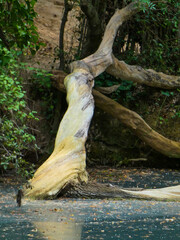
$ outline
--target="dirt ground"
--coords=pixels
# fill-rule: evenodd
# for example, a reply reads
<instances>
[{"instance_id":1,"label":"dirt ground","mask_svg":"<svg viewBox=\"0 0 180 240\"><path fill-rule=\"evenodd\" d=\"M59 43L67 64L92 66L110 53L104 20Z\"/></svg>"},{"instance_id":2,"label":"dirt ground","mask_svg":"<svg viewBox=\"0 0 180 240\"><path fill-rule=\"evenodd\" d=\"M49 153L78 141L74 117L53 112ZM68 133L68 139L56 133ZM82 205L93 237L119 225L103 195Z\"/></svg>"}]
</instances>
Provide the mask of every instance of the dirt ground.
<instances>
[{"instance_id":1,"label":"dirt ground","mask_svg":"<svg viewBox=\"0 0 180 240\"><path fill-rule=\"evenodd\" d=\"M64 8L64 0L38 0L35 6L35 10L37 13L37 17L35 20L35 24L40 37L40 41L46 45L42 46L35 56L31 60L33 66L43 68L47 70L57 69L59 65L59 60L57 59L59 43L59 37L61 21L63 16ZM64 40L65 38L65 51L71 48L72 44L74 48L74 46L76 41L74 32L78 27L78 22L76 18L78 9L74 8L68 15L68 20L65 27Z\"/></svg>"},{"instance_id":2,"label":"dirt ground","mask_svg":"<svg viewBox=\"0 0 180 240\"><path fill-rule=\"evenodd\" d=\"M48 43L53 47L59 46L58 45L58 41L60 25L64 7L63 0L38 0L38 1L35 7L35 11L39 14L38 15L36 19L36 25L40 36L42 40L46 41Z\"/></svg>"}]
</instances>

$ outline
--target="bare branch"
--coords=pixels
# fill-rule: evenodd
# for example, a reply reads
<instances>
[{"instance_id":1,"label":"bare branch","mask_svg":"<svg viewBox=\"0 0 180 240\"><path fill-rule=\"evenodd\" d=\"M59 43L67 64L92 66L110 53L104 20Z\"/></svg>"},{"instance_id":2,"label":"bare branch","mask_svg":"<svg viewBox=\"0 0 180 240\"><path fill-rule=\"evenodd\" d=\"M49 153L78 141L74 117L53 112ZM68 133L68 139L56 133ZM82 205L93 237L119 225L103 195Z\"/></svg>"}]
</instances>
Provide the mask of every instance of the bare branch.
<instances>
[{"instance_id":1,"label":"bare branch","mask_svg":"<svg viewBox=\"0 0 180 240\"><path fill-rule=\"evenodd\" d=\"M92 75L95 77L105 71L105 69L113 63L113 60L111 55L112 53L112 48L115 37L119 27L121 26L123 22L127 20L140 10L139 6L137 2L133 2L122 9L121 10L117 10L110 20L106 28L103 39L97 51L93 54L87 57L80 61L78 61L71 63L71 70L75 69L76 68L88 68Z\"/></svg>"},{"instance_id":2,"label":"bare branch","mask_svg":"<svg viewBox=\"0 0 180 240\"><path fill-rule=\"evenodd\" d=\"M114 85L109 87L96 87L95 89L104 94L110 94L114 92L118 89L121 84L116 84L118 85Z\"/></svg>"},{"instance_id":3,"label":"bare branch","mask_svg":"<svg viewBox=\"0 0 180 240\"><path fill-rule=\"evenodd\" d=\"M116 58L113 55L113 64L106 69L106 73L107 72L117 78L120 78L124 80L127 80L154 87L162 88L167 89L175 89L179 87L180 87L180 78L179 76L167 75L161 72L157 72L151 69L143 69L142 67L133 65L129 65L124 62L125 61L120 61Z\"/></svg>"},{"instance_id":4,"label":"bare branch","mask_svg":"<svg viewBox=\"0 0 180 240\"><path fill-rule=\"evenodd\" d=\"M95 99L95 103L97 107L110 114L121 121L124 124L131 129L134 133L136 135L143 140L143 141L154 149L163 154L169 157L179 158L180 156L180 143L169 139L161 135L151 128L137 113L126 108L121 105L115 101L107 97L96 90L94 88L93 93L93 95ZM61 72L59 75L57 70L52 78L55 86L55 87L61 91L65 92L65 87L64 87L61 75Z\"/></svg>"},{"instance_id":5,"label":"bare branch","mask_svg":"<svg viewBox=\"0 0 180 240\"><path fill-rule=\"evenodd\" d=\"M93 94L95 98L95 104L103 110L118 119L132 130L139 138L154 149L163 154L170 157L179 158L180 156L180 143L166 138L155 131L135 112L128 109L111 99L107 97L95 90L93 90Z\"/></svg>"}]
</instances>

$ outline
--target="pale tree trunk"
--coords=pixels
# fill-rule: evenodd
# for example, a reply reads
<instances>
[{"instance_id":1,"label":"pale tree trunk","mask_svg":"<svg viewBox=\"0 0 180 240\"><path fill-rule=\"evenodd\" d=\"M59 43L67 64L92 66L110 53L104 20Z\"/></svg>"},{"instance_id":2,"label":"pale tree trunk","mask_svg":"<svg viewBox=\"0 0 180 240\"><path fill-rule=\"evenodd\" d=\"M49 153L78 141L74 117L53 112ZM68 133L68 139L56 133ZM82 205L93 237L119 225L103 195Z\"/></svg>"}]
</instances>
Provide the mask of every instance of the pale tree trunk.
<instances>
[{"instance_id":1,"label":"pale tree trunk","mask_svg":"<svg viewBox=\"0 0 180 240\"><path fill-rule=\"evenodd\" d=\"M165 137L158 133L149 126L137 113L126 108L117 102L109 98L93 88L93 94L95 101L96 106L108 113L119 120L133 131L133 133L143 140L146 144L150 146L157 151L169 157L180 158L180 143L169 139ZM65 93L65 88L61 76L64 76L64 72L60 71L54 71L54 76L51 78L54 82L54 86L61 91ZM164 87L167 88L170 86L168 81L166 85L164 82ZM146 78L143 82L143 78L140 80L146 85ZM157 87L157 83L155 81L153 86ZM105 92L106 88L102 88L103 92ZM109 87L106 92L106 94L109 90ZM173 84L171 88L174 88ZM116 85L114 87L116 90ZM98 89L101 91L101 88ZM137 77L135 80L136 81ZM165 78L164 81L165 83ZM176 81L175 84L176 86Z\"/></svg>"},{"instance_id":2,"label":"pale tree trunk","mask_svg":"<svg viewBox=\"0 0 180 240\"><path fill-rule=\"evenodd\" d=\"M35 198L50 198L56 196L62 188L64 188L70 181L77 182L87 182L87 174L85 168L85 158L86 160L85 143L86 139L90 122L93 115L94 107L94 101L91 93L93 80L92 75L83 69L76 69L72 74L68 75L65 79L65 85L67 89L68 94L67 95L68 109L65 114L59 128L56 138L54 150L52 154L46 162L37 170L33 178L30 183L32 187L26 194L27 196L31 196Z\"/></svg>"},{"instance_id":3,"label":"pale tree trunk","mask_svg":"<svg viewBox=\"0 0 180 240\"><path fill-rule=\"evenodd\" d=\"M105 71L107 67L111 66L114 62L112 54L112 47L118 28L122 23L140 10L137 3L135 2L130 4L122 10L117 10L113 17L111 19L106 28L104 36L99 48L94 54L80 61L75 62L71 64L72 73L66 77L64 82L67 92L67 96L68 108L59 127L56 139L53 153L36 172L30 183L31 187L25 190L25 196L38 199L47 198L53 198L57 196L57 194L69 188L79 189L79 193L87 190L88 184L86 184L88 179L86 170L85 158L86 160L85 144L91 119L94 111L94 102L92 94L92 89L94 82L93 78ZM123 196L133 196L133 193L126 190L116 190ZM112 190L105 188L103 197ZM177 189L176 195L179 195L179 189Z\"/></svg>"}]
</instances>

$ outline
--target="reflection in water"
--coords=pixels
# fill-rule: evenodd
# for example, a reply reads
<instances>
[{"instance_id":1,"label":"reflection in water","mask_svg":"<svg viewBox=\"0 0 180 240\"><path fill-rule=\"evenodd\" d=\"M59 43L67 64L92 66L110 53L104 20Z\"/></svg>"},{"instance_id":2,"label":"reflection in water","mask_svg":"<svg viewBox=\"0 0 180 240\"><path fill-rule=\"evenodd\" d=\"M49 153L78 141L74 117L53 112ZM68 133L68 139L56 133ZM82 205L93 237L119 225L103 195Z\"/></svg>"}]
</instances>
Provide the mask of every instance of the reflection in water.
<instances>
[{"instance_id":1,"label":"reflection in water","mask_svg":"<svg viewBox=\"0 0 180 240\"><path fill-rule=\"evenodd\" d=\"M34 222L35 227L37 228L39 232L41 232L43 236L47 238L49 240L81 240L82 224L78 224L74 222L70 221L68 222L62 221L60 222Z\"/></svg>"},{"instance_id":2,"label":"reflection in water","mask_svg":"<svg viewBox=\"0 0 180 240\"><path fill-rule=\"evenodd\" d=\"M129 220L109 221L105 221L99 222L97 221L84 223L82 228L82 223L62 222L58 223L54 222L34 222L35 225L45 238L42 239L57 240L84 240L88 239L105 240L112 240L110 239L119 240L128 240L126 239L141 240L147 239L154 240L161 240L159 239L171 240L180 239L180 231L179 233L180 222L177 221L175 217L165 218L160 217L155 219L153 218L136 218Z\"/></svg>"},{"instance_id":3,"label":"reflection in water","mask_svg":"<svg viewBox=\"0 0 180 240\"><path fill-rule=\"evenodd\" d=\"M0 184L0 240L87 240L102 240L126 240L130 239L137 240L158 240L162 239L167 240L173 240L180 239L180 202L137 201L135 200L107 200L63 199L51 201L32 201L24 199L21 208L17 207L16 201L14 200L15 190L14 186ZM143 187L142 183L150 185L152 183L154 187L162 187L169 186L173 184L179 184L180 172L174 172L161 172L156 171L153 175L148 175L146 179L132 175L132 182L124 182L124 187L134 187L136 186Z\"/></svg>"},{"instance_id":4,"label":"reflection in water","mask_svg":"<svg viewBox=\"0 0 180 240\"><path fill-rule=\"evenodd\" d=\"M52 208L43 209L43 214L41 217L41 221L35 221L34 223L39 232L41 232L45 238L43 239L56 240L89 240L87 239L106 240L116 239L125 240L129 239L138 240L144 239L157 240L163 239L170 240L180 239L180 218L179 214L180 210L180 204L173 202L140 201L133 200L129 201L87 200L77 200L75 201L69 200L63 201L58 202L51 201L51 208L53 203L55 208ZM44 223L42 217L44 217ZM51 221L47 220L51 219Z\"/></svg>"}]
</instances>

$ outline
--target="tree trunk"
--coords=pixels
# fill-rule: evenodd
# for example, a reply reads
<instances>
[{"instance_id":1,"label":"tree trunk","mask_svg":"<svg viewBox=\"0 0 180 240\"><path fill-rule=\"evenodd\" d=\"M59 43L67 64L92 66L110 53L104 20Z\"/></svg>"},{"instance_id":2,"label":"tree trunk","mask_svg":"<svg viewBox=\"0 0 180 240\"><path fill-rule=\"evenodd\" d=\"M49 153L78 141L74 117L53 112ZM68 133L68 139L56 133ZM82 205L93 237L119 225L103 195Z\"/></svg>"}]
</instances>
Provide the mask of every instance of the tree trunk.
<instances>
[{"instance_id":1,"label":"tree trunk","mask_svg":"<svg viewBox=\"0 0 180 240\"><path fill-rule=\"evenodd\" d=\"M94 7L92 3L93 2L86 0L81 0L80 3L81 10L82 10L87 18L88 27L87 31L86 42L83 44L82 49L82 57L85 57L89 55L97 50L101 41L103 33L102 24L103 19L101 18L103 17L98 14L98 6L99 2L100 1L96 0L95 5ZM103 0L103 4L101 6L101 11L105 11L106 10L104 4L106 5L106 0Z\"/></svg>"},{"instance_id":2,"label":"tree trunk","mask_svg":"<svg viewBox=\"0 0 180 240\"><path fill-rule=\"evenodd\" d=\"M137 2L133 2L123 9L116 12L107 25L103 39L98 49L95 53L84 59L71 64L72 73L67 76L64 82L67 92L67 96L68 108L59 127L56 139L53 153L37 171L34 176L30 181L31 188L25 189L25 195L28 197L39 199L56 197L60 192L63 193L63 189L65 190L70 189L70 186L77 186L77 188L83 186L87 187L86 183L88 179L85 167L86 152L85 151L85 144L91 119L94 111L94 100L92 94L92 88L94 83L93 78L106 70L106 68L113 64L112 47L118 28L122 23L140 10L139 6ZM133 195L130 191L124 190L119 190L127 195ZM136 130L136 126L133 123L133 125ZM145 194L142 196L146 196L149 194Z\"/></svg>"},{"instance_id":3,"label":"tree trunk","mask_svg":"<svg viewBox=\"0 0 180 240\"><path fill-rule=\"evenodd\" d=\"M169 187L158 189L139 189L141 188L133 189L126 189L120 188L114 185L109 184L91 183L87 183L89 184L83 183L85 184L73 184L68 186L67 193L65 188L65 191L64 189L63 196L69 197L92 198L92 199L96 198L105 199L103 198L117 199L115 198L124 199L134 198L137 199L160 200L162 201L167 200L180 201L180 185L178 186Z\"/></svg>"},{"instance_id":4,"label":"tree trunk","mask_svg":"<svg viewBox=\"0 0 180 240\"><path fill-rule=\"evenodd\" d=\"M64 187L70 182L87 182L87 174L85 168L85 164L86 154L84 145L86 140L89 126L91 119L93 115L94 107L94 101L91 93L92 89L92 85L93 79L92 75L83 69L76 69L72 74L68 75L65 79L65 85L67 89L68 94L67 95L68 109L65 114L59 128L56 138L54 150L52 154L49 158L36 172L33 178L30 183L33 188L26 192L26 196L31 196L38 199L55 197L63 187Z\"/></svg>"},{"instance_id":5,"label":"tree trunk","mask_svg":"<svg viewBox=\"0 0 180 240\"><path fill-rule=\"evenodd\" d=\"M92 93L94 97L96 106L108 113L119 120L133 131L133 133L143 140L146 144L150 146L157 151L166 156L176 158L180 158L180 143L166 138L151 128L137 113L126 108L110 98L109 98L98 91L94 89ZM54 86L61 91L65 92L65 88L62 80L61 75L64 74L62 71L53 71L54 75L52 78ZM141 81L146 84L146 79L141 78ZM169 82L163 87L169 86ZM157 86L156 82L154 83L155 87ZM106 91L107 95L108 91ZM105 91L104 89L101 90ZM141 73L138 74L141 75ZM173 84L172 87L173 89Z\"/></svg>"},{"instance_id":6,"label":"tree trunk","mask_svg":"<svg viewBox=\"0 0 180 240\"><path fill-rule=\"evenodd\" d=\"M69 11L73 10L72 9L72 6L69 5L68 0L64 0L64 11L60 27L59 38L59 52L60 64L59 69L64 71L65 67L64 50L64 32L65 26L68 16Z\"/></svg>"}]
</instances>

